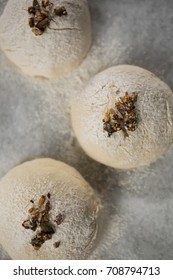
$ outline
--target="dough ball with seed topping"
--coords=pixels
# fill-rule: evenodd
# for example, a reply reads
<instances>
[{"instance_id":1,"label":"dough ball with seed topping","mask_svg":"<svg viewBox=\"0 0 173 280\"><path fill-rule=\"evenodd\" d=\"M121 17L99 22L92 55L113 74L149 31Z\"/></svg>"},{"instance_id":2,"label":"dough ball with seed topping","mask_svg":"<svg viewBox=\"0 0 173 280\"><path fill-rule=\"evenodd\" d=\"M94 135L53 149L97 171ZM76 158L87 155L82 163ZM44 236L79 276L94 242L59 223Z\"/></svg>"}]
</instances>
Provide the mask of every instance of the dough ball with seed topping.
<instances>
[{"instance_id":1,"label":"dough ball with seed topping","mask_svg":"<svg viewBox=\"0 0 173 280\"><path fill-rule=\"evenodd\" d=\"M93 190L77 171L64 163L51 159L37 159L32 161L26 162L14 168L1 179L0 184L0 211L1 215L0 224L0 241L6 250L13 259L85 259L94 247L97 239L98 220L100 205L100 201Z\"/></svg>"},{"instance_id":2,"label":"dough ball with seed topping","mask_svg":"<svg viewBox=\"0 0 173 280\"><path fill-rule=\"evenodd\" d=\"M74 101L71 112L74 131L79 142L88 155L94 159L104 164L115 168L124 169L130 169L149 164L165 153L173 141L173 93L169 87L152 73L144 69L135 66L125 65L115 66L100 73L93 78L83 92Z\"/></svg>"},{"instance_id":3,"label":"dough ball with seed topping","mask_svg":"<svg viewBox=\"0 0 173 280\"><path fill-rule=\"evenodd\" d=\"M57 78L71 71L80 64L86 55L91 45L91 28L90 17L87 0L56 0L44 1L49 3L47 7L42 7L41 0L35 1L39 3L39 8L32 8L34 1L30 0L9 0L3 14L0 18L0 46L10 60L15 64L26 74L32 76L38 76L48 78Z\"/></svg>"}]
</instances>

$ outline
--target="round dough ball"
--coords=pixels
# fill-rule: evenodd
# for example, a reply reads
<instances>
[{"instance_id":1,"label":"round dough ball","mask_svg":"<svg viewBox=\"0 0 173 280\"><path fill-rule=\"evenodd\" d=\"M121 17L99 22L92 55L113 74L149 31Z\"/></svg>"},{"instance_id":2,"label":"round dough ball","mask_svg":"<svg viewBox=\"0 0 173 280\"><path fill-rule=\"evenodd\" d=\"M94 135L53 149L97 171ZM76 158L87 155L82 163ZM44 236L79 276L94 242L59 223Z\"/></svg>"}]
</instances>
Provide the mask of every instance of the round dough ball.
<instances>
[{"instance_id":1,"label":"round dough ball","mask_svg":"<svg viewBox=\"0 0 173 280\"><path fill-rule=\"evenodd\" d=\"M33 15L28 13L28 7L33 6L33 0L9 0L3 14L0 19L0 46L6 54L9 59L14 63L26 74L32 76L39 76L47 78L57 78L71 71L80 64L86 55L91 45L91 28L90 17L87 0L50 0L49 2L54 4L47 7L46 9L50 11L48 16L50 24L40 36L35 35L29 25L28 21ZM54 8L58 8L61 7L65 8L65 14L60 16L54 14ZM41 0L37 1L41 4Z\"/></svg>"},{"instance_id":2,"label":"round dough ball","mask_svg":"<svg viewBox=\"0 0 173 280\"><path fill-rule=\"evenodd\" d=\"M122 169L130 169L149 164L165 153L173 141L173 127L172 123L173 117L173 94L169 87L152 73L144 69L135 66L125 65L112 67L96 75L90 82L86 88L72 105L72 124L77 138L82 147L88 155L99 162L112 167ZM134 122L131 127L131 131L127 129L129 118L130 116L125 109L125 99L137 95L137 101L133 103L134 109L131 115L135 112L135 120L132 118ZM105 129L105 125L109 125L110 112L112 113L111 118L114 118L118 124L119 131L108 134Z\"/></svg>"},{"instance_id":3,"label":"round dough ball","mask_svg":"<svg viewBox=\"0 0 173 280\"><path fill-rule=\"evenodd\" d=\"M86 257L95 244L98 225L98 215L100 202L93 190L75 169L61 162L51 159L37 159L32 161L26 162L12 169L0 182L0 211L1 215L0 224L0 241L5 249L13 259L82 259ZM46 196L47 201L50 194L50 210L48 213L48 220L55 232L51 237L42 244L40 248L36 250L32 244L33 240L40 232L40 226L37 222L37 227L35 231L31 228L27 229L21 225L28 219L29 211L33 206L36 210L41 203L39 201L42 196ZM47 210L44 204L39 209L39 215L43 218L40 213ZM35 220L39 222L41 218ZM32 218L30 213L29 219ZM46 228L47 232L51 232ZM42 221L40 224L43 225Z\"/></svg>"}]
</instances>

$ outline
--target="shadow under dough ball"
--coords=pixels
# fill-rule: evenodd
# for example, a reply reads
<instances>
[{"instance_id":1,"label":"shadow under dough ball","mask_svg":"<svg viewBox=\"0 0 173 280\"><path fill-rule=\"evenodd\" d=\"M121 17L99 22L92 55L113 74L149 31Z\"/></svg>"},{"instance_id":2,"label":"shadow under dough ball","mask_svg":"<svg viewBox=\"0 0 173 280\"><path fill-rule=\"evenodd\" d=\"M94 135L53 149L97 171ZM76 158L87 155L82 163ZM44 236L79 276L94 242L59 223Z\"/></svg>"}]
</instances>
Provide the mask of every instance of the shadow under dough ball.
<instances>
[{"instance_id":1,"label":"shadow under dough ball","mask_svg":"<svg viewBox=\"0 0 173 280\"><path fill-rule=\"evenodd\" d=\"M26 74L32 76L38 76L48 78L57 78L71 71L80 64L86 55L91 45L91 26L89 9L87 0L42 0L34 1L19 0L9 0L1 17L0 18L0 46L10 60L15 64Z\"/></svg>"},{"instance_id":2,"label":"shadow under dough ball","mask_svg":"<svg viewBox=\"0 0 173 280\"><path fill-rule=\"evenodd\" d=\"M99 162L112 167L122 169L130 169L149 164L157 159L166 152L173 141L173 93L169 87L152 73L139 67L127 65L120 65L108 69L98 74L91 80L86 88L77 98L72 106L71 114L72 120L72 125L77 138L82 147L88 155Z\"/></svg>"},{"instance_id":3,"label":"shadow under dough ball","mask_svg":"<svg viewBox=\"0 0 173 280\"><path fill-rule=\"evenodd\" d=\"M0 224L0 242L11 257L13 259L81 259L86 258L95 245L97 233L100 202L92 188L88 184L81 176L78 171L64 163L51 159L37 159L32 161L26 162L14 168L3 177L0 182L0 211L1 215Z\"/></svg>"}]
</instances>

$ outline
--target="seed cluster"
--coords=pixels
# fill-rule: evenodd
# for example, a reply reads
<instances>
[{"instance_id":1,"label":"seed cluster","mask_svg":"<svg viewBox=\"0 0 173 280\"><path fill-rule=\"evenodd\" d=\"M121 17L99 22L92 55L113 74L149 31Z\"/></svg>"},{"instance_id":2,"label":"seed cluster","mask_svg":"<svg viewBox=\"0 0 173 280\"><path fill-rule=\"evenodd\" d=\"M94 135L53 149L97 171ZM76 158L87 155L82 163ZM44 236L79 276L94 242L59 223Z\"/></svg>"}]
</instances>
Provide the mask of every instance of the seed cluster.
<instances>
[{"instance_id":1,"label":"seed cluster","mask_svg":"<svg viewBox=\"0 0 173 280\"><path fill-rule=\"evenodd\" d=\"M58 225L60 225L64 219L65 218L63 214L59 213L56 217L57 218L53 221Z\"/></svg>"},{"instance_id":2,"label":"seed cluster","mask_svg":"<svg viewBox=\"0 0 173 280\"><path fill-rule=\"evenodd\" d=\"M35 250L39 250L43 243L48 240L52 238L52 236L55 232L55 226L50 221L49 216L49 212L51 208L50 201L50 193L46 194L48 195L42 195L39 200L36 207L33 200L29 201L34 204L33 205L28 211L28 217L22 224L22 225L25 229L29 229L35 232L35 236L31 239L31 244ZM61 224L64 218L64 216L60 213L59 213L55 220L56 224L59 225ZM56 242L55 242L54 246L55 248L59 247L60 243L60 241ZM58 224L56 221L58 218Z\"/></svg>"},{"instance_id":3,"label":"seed cluster","mask_svg":"<svg viewBox=\"0 0 173 280\"><path fill-rule=\"evenodd\" d=\"M138 121L138 111L135 107L135 103L137 102L138 94L134 92L130 95L126 92L124 96L119 98L119 100L115 103L115 107L108 110L105 114L103 121L103 130L107 132L109 137L115 132L122 130L124 133L125 137L128 137L129 135L127 131L135 131L137 127Z\"/></svg>"},{"instance_id":4,"label":"seed cluster","mask_svg":"<svg viewBox=\"0 0 173 280\"><path fill-rule=\"evenodd\" d=\"M49 0L42 0L40 5L39 0L33 0L33 5L29 7L28 8L28 12L30 16L28 24L32 28L32 32L37 36L42 35L43 33L50 24L51 20L54 20L52 19L56 16L62 17L61 16L67 15L67 13L66 9L62 6L60 6L54 7L54 4Z\"/></svg>"}]
</instances>

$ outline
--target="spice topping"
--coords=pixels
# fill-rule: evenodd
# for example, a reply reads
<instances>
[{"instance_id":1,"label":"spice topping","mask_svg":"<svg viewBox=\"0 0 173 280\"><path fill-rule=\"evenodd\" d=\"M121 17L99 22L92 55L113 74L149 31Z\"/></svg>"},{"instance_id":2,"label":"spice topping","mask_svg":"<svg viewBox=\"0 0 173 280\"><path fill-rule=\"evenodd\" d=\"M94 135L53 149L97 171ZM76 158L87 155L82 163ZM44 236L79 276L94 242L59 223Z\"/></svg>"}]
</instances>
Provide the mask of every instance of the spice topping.
<instances>
[{"instance_id":1,"label":"spice topping","mask_svg":"<svg viewBox=\"0 0 173 280\"><path fill-rule=\"evenodd\" d=\"M103 121L103 130L107 132L109 138L115 132L122 130L126 138L127 137L129 136L128 131L135 131L137 127L138 121L138 111L135 107L135 103L137 102L138 95L135 91L130 95L126 92L124 96L119 98L119 99L115 104L114 108L110 108L110 109L106 111Z\"/></svg>"},{"instance_id":2,"label":"spice topping","mask_svg":"<svg viewBox=\"0 0 173 280\"><path fill-rule=\"evenodd\" d=\"M28 23L30 27L31 29L32 27L32 32L37 36L39 36L43 34L47 27L48 28L52 19L53 21L54 19L54 17L57 16L61 17L67 15L67 12L64 6L56 6L49 0L43 0L41 1L37 0L33 0L33 2L32 6L28 7L28 13L30 16Z\"/></svg>"}]
</instances>

